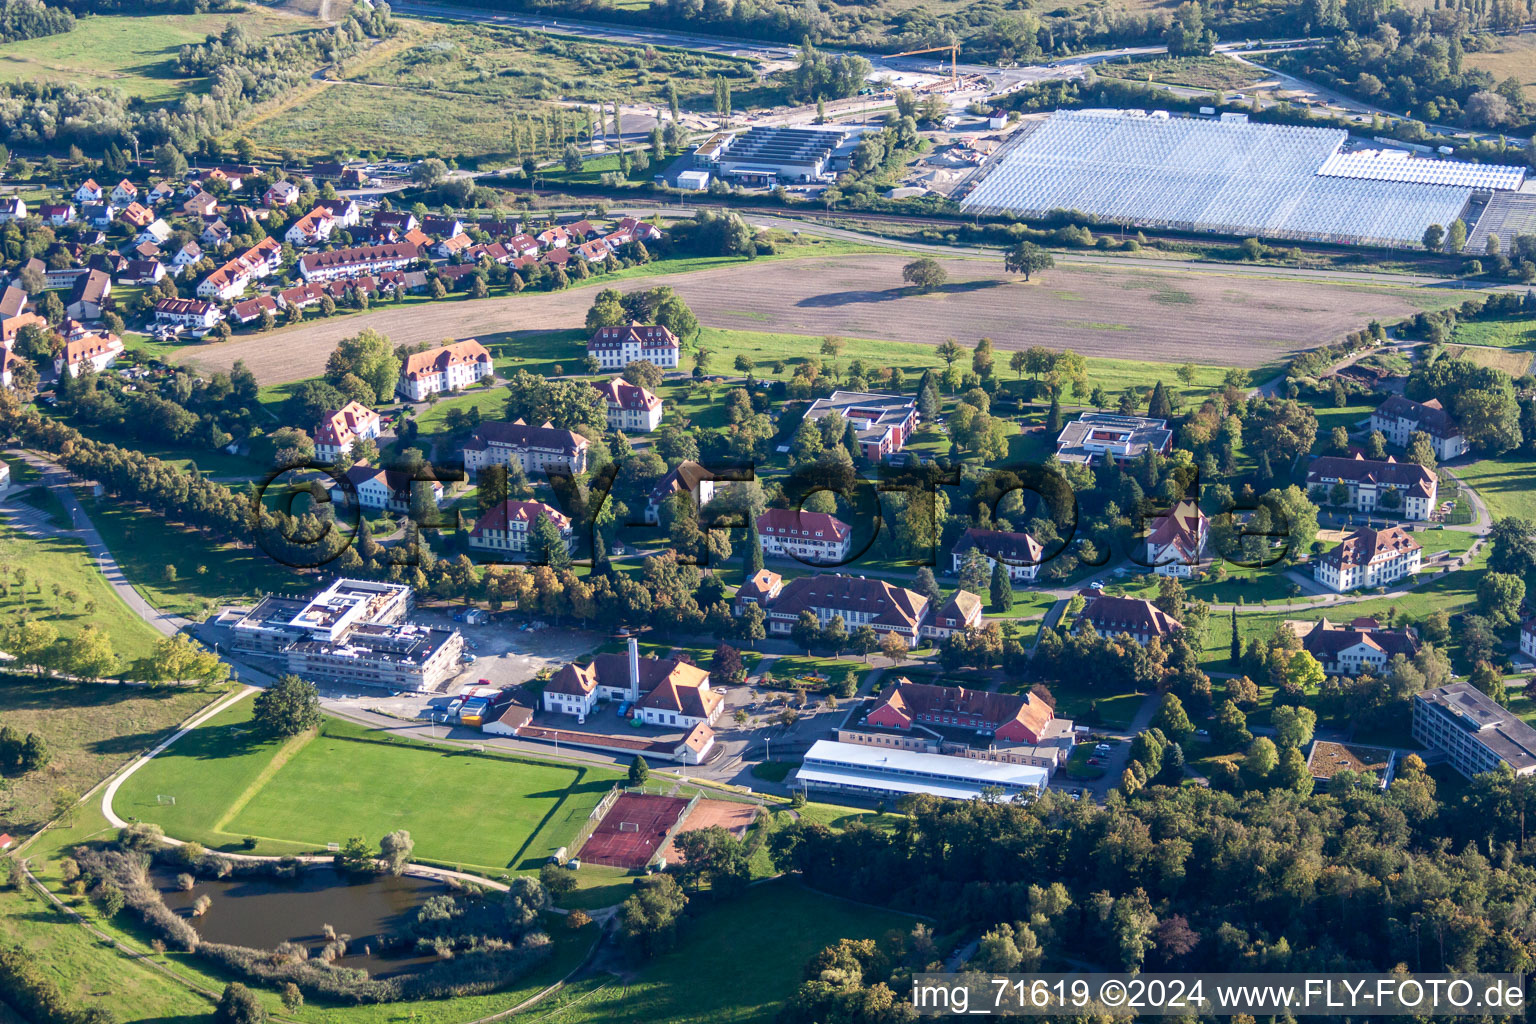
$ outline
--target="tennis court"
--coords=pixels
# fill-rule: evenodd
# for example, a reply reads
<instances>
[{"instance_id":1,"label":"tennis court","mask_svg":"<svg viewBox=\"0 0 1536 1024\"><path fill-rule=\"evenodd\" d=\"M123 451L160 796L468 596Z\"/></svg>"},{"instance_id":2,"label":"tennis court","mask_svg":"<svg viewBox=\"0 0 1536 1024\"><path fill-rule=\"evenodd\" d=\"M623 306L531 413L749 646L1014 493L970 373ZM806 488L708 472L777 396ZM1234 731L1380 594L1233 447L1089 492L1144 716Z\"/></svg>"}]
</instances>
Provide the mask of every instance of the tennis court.
<instances>
[{"instance_id":1,"label":"tennis court","mask_svg":"<svg viewBox=\"0 0 1536 1024\"><path fill-rule=\"evenodd\" d=\"M618 798L578 853L582 862L633 869L642 868L648 863L690 802L684 798L625 793Z\"/></svg>"},{"instance_id":2,"label":"tennis court","mask_svg":"<svg viewBox=\"0 0 1536 1024\"><path fill-rule=\"evenodd\" d=\"M676 847L676 837L688 832L715 826L724 828L739 840L744 838L761 810L757 805L724 800L702 799L694 807L666 849L664 856L669 864L679 863L684 859Z\"/></svg>"}]
</instances>

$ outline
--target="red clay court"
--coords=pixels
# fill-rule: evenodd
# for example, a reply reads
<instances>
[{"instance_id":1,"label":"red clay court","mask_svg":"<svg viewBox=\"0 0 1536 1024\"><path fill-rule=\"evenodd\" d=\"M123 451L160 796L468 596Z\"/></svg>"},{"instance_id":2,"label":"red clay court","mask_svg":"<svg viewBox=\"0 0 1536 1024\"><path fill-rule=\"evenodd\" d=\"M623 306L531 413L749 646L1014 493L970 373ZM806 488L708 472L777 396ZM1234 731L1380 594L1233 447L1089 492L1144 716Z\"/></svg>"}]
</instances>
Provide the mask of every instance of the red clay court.
<instances>
[{"instance_id":1,"label":"red clay court","mask_svg":"<svg viewBox=\"0 0 1536 1024\"><path fill-rule=\"evenodd\" d=\"M760 810L757 805L714 799L701 799L694 807L668 846L664 855L668 864L681 863L684 859L676 847L676 837L688 832L715 826L723 827L738 839L744 839Z\"/></svg>"},{"instance_id":2,"label":"red clay court","mask_svg":"<svg viewBox=\"0 0 1536 1024\"><path fill-rule=\"evenodd\" d=\"M676 797L624 793L620 795L577 854L583 862L632 869L642 869L657 851L667 834L689 804L688 800Z\"/></svg>"}]
</instances>

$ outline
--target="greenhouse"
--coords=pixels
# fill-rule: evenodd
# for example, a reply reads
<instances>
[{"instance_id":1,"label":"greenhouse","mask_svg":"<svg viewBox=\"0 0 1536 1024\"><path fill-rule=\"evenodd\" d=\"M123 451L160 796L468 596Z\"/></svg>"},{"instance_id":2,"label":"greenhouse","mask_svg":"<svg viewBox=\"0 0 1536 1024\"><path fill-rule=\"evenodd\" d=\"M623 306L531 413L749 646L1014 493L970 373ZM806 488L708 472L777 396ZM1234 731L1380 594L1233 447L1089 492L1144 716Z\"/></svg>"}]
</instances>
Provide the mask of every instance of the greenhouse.
<instances>
[{"instance_id":1,"label":"greenhouse","mask_svg":"<svg viewBox=\"0 0 1536 1024\"><path fill-rule=\"evenodd\" d=\"M960 204L966 211L1040 217L1055 211L1077 211L1122 226L1332 243L1417 246L1429 224L1448 225L1467 210L1472 187L1321 175L1320 170L1348 138L1343 130L1252 123L1231 114L1219 121L1171 117L1160 111L1057 111L1011 143Z\"/></svg>"}]
</instances>

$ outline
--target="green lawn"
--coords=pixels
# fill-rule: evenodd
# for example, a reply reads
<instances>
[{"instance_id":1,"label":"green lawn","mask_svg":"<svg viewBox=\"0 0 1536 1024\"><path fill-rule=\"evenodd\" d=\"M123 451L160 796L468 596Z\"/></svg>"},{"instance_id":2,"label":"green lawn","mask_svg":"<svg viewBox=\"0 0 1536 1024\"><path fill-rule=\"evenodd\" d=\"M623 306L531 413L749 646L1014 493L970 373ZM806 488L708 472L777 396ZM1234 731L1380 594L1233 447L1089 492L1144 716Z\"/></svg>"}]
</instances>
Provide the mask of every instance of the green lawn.
<instances>
[{"instance_id":1,"label":"green lawn","mask_svg":"<svg viewBox=\"0 0 1536 1024\"><path fill-rule=\"evenodd\" d=\"M237 21L247 35L254 38L320 27L316 21L248 5L235 13L89 15L80 18L69 33L8 43L0 47L0 81L66 85L80 89L109 88L151 102L173 101L189 91L204 92L205 80L174 77L174 61L181 45L202 43L208 33L218 34L230 21Z\"/></svg>"},{"instance_id":2,"label":"green lawn","mask_svg":"<svg viewBox=\"0 0 1536 1024\"><path fill-rule=\"evenodd\" d=\"M153 606L188 617L199 617L207 607L277 591L289 592L310 587L292 570L276 562L259 547L214 542L197 533L113 499L82 499L88 514L130 582ZM174 579L167 574L167 565L175 568Z\"/></svg>"},{"instance_id":3,"label":"green lawn","mask_svg":"<svg viewBox=\"0 0 1536 1024\"><path fill-rule=\"evenodd\" d=\"M1469 465L1454 467L1454 473L1480 495L1496 519L1514 516L1536 518L1536 458L1522 453L1511 453L1500 457L1480 460Z\"/></svg>"},{"instance_id":4,"label":"green lawn","mask_svg":"<svg viewBox=\"0 0 1536 1024\"><path fill-rule=\"evenodd\" d=\"M124 662L148 655L160 635L128 607L98 570L81 540L59 537L36 539L7 527L0 527L0 576L5 582L0 593L0 625L8 626L23 617L48 621L63 636L71 636L87 625L95 625L110 637L116 652ZM25 585L17 582L17 572L25 572ZM54 585L59 587L60 597L53 596Z\"/></svg>"},{"instance_id":5,"label":"green lawn","mask_svg":"<svg viewBox=\"0 0 1536 1024\"><path fill-rule=\"evenodd\" d=\"M303 736L281 743L259 737L249 724L251 702L243 700L187 736L126 782L115 806L119 814L161 823L170 835L198 840L211 847L237 848L245 836L257 837L257 852L284 853L324 850L327 844L362 834L371 844L387 832L401 827L413 833L417 858L493 875L536 868L570 837L619 775L590 769L380 742L383 734L329 719L318 736ZM159 803L161 797L174 797L175 805Z\"/></svg>"},{"instance_id":6,"label":"green lawn","mask_svg":"<svg viewBox=\"0 0 1536 1024\"><path fill-rule=\"evenodd\" d=\"M1512 315L1503 318L1458 323L1452 337L1453 342L1464 345L1510 348L1536 347L1536 317L1528 315Z\"/></svg>"},{"instance_id":7,"label":"green lawn","mask_svg":"<svg viewBox=\"0 0 1536 1024\"><path fill-rule=\"evenodd\" d=\"M698 915L686 921L677 948L643 967L628 984L607 984L597 994L543 1018L552 1024L742 1024L772 1021L777 1005L793 992L810 957L841 938L878 938L891 931L909 932L916 920L896 913L851 904L784 879L754 886L742 897L719 905L702 907Z\"/></svg>"}]
</instances>

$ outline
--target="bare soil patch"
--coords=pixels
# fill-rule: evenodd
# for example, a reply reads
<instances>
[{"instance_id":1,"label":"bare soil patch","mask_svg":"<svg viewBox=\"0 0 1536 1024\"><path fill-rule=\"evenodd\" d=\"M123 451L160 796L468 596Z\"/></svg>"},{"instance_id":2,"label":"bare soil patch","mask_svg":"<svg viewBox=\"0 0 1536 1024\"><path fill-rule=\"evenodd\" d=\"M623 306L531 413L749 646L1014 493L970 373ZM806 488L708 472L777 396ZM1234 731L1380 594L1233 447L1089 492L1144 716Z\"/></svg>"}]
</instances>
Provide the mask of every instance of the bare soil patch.
<instances>
[{"instance_id":1,"label":"bare soil patch","mask_svg":"<svg viewBox=\"0 0 1536 1024\"><path fill-rule=\"evenodd\" d=\"M1254 368L1332 341L1375 318L1393 320L1415 312L1405 290L1223 274L1220 270L1202 271L1070 266L1053 270L1029 283L1002 275L996 261L945 260L950 283L931 294L915 294L901 285L901 269L910 257L882 253L736 264L689 274L626 279L624 291L665 283L677 289L705 325L740 330L746 317L754 330L810 335L839 335L936 344L951 336L969 343L985 335L1002 351L1042 345L1092 356ZM226 370L240 358L264 385L316 377L338 340L371 326L400 344L580 327L595 292L586 287L566 291L392 307L184 350L175 359L208 370Z\"/></svg>"}]
</instances>

